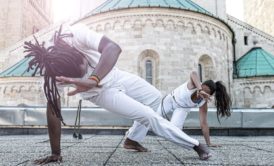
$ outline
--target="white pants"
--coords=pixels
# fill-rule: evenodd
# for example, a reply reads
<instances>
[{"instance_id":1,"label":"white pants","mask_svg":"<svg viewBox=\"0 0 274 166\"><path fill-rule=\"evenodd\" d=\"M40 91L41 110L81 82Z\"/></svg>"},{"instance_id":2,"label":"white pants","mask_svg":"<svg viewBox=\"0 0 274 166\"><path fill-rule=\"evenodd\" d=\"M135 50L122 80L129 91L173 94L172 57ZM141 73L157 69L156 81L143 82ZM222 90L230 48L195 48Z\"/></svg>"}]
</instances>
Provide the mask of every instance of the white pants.
<instances>
[{"instance_id":1,"label":"white pants","mask_svg":"<svg viewBox=\"0 0 274 166\"><path fill-rule=\"evenodd\" d=\"M165 118L170 118L170 121L172 124L180 129L183 129L183 126L186 118L190 110L189 108L179 108L173 100L171 95L167 95L159 106L157 110L157 114ZM134 141L141 142L144 140L146 135L147 135L148 129L146 128L142 125L138 123L134 123L134 125L130 128L128 132L127 137Z\"/></svg>"},{"instance_id":2,"label":"white pants","mask_svg":"<svg viewBox=\"0 0 274 166\"><path fill-rule=\"evenodd\" d=\"M90 98L90 101L112 112L116 113L125 117L132 120L137 121L133 124L138 124L147 132L149 128L156 134L168 140L188 149L190 149L199 144L198 141L190 137L183 132L177 127L168 121L157 114L152 108L156 108L161 99L161 95L159 91L151 85L144 80L137 76L118 70L115 74L115 76L112 81L111 86L107 87L104 87L102 91L97 95Z\"/></svg>"},{"instance_id":3,"label":"white pants","mask_svg":"<svg viewBox=\"0 0 274 166\"><path fill-rule=\"evenodd\" d=\"M183 127L185 120L187 116L190 111L190 108L182 108L176 104L172 98L172 97L169 93L164 99L163 103L161 103L162 105L161 104L157 110L157 113L163 117L165 118L165 114L169 116L167 117L170 118L170 122L176 126L180 129L183 129Z\"/></svg>"}]
</instances>

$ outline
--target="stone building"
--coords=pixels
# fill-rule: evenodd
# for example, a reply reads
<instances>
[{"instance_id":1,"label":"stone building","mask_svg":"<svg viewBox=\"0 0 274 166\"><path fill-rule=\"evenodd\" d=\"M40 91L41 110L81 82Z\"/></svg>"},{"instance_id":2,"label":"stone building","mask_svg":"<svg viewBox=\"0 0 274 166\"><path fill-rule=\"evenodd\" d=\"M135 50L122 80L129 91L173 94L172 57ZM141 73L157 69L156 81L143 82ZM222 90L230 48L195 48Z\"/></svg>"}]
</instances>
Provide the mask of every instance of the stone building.
<instances>
[{"instance_id":1,"label":"stone building","mask_svg":"<svg viewBox=\"0 0 274 166\"><path fill-rule=\"evenodd\" d=\"M210 79L223 81L233 99L233 107L242 108L268 108L274 106L273 83L274 69L271 63L274 57L274 41L273 37L235 18L225 13L225 0L209 0L207 4L201 0L159 0L155 1L123 0L120 1L110 0L99 6L84 17L73 23L81 23L85 24L92 29L109 37L115 41L121 46L123 51L118 62L118 67L122 69L138 75L142 77L155 86L165 94L171 91L189 78L190 72L194 70L198 71L202 80ZM33 78L27 77L30 74L25 72L27 64L27 60L23 58L22 49L22 43L17 43L17 47L4 55L17 57L19 62L11 68L8 68L16 62L9 61L5 66L5 71L0 74L1 105L17 105L22 103L29 105L45 105L41 83L41 78L37 77ZM78 97L67 97L63 94L62 104L68 107L77 105ZM44 30L37 35L40 40L48 39L57 27L51 27ZM266 58L263 63L255 63L259 60ZM251 61L247 57L258 57ZM258 69L264 72L253 72ZM91 106L87 102L85 106ZM31 38L27 38L24 40L31 40Z\"/></svg>"},{"instance_id":2,"label":"stone building","mask_svg":"<svg viewBox=\"0 0 274 166\"><path fill-rule=\"evenodd\" d=\"M52 0L19 0L21 1L15 0L1 0L0 11L1 9L0 18L0 50L6 47L8 47L14 44L20 40L46 27L52 23L52 15L51 6Z\"/></svg>"},{"instance_id":3,"label":"stone building","mask_svg":"<svg viewBox=\"0 0 274 166\"><path fill-rule=\"evenodd\" d=\"M274 23L273 25L274 19L274 1L272 0L260 0L262 1L254 0L244 0L244 9L245 7L244 14L246 22L253 26L254 26L273 36L274 34Z\"/></svg>"}]
</instances>

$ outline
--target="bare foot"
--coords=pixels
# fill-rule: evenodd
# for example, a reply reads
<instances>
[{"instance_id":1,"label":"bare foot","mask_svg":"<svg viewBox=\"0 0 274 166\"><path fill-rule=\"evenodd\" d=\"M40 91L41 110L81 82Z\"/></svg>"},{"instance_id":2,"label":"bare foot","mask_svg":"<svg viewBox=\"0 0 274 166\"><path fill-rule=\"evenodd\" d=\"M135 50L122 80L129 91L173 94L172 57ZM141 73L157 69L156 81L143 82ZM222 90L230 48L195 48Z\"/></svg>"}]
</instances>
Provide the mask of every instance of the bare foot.
<instances>
[{"instance_id":1,"label":"bare foot","mask_svg":"<svg viewBox=\"0 0 274 166\"><path fill-rule=\"evenodd\" d=\"M135 141L131 140L128 138L126 138L126 139L123 146L125 149L131 149L135 150L139 152L148 152L148 149L142 146L142 145Z\"/></svg>"},{"instance_id":2,"label":"bare foot","mask_svg":"<svg viewBox=\"0 0 274 166\"><path fill-rule=\"evenodd\" d=\"M59 163L62 162L62 156L58 155L53 155L40 159L34 161L33 164L40 165L49 164L47 163L55 162Z\"/></svg>"},{"instance_id":3,"label":"bare foot","mask_svg":"<svg viewBox=\"0 0 274 166\"><path fill-rule=\"evenodd\" d=\"M212 158L212 156L209 151L209 150L206 145L199 143L199 144L198 146L194 146L194 148L193 148L198 154L200 159L202 160L206 160L210 158L211 156Z\"/></svg>"}]
</instances>

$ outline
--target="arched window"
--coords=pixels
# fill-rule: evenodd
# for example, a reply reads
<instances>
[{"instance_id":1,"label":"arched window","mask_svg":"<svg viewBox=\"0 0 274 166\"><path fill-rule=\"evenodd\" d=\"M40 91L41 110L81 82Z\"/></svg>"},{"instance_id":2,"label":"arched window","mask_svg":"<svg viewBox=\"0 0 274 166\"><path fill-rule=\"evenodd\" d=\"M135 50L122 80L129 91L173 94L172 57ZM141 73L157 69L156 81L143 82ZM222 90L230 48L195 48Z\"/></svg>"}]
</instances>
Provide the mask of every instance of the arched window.
<instances>
[{"instance_id":1,"label":"arched window","mask_svg":"<svg viewBox=\"0 0 274 166\"><path fill-rule=\"evenodd\" d=\"M198 69L201 82L202 81L204 81L210 79L214 80L216 77L215 67L213 63L213 61L211 57L207 55L204 55L199 58L199 64Z\"/></svg>"},{"instance_id":2,"label":"arched window","mask_svg":"<svg viewBox=\"0 0 274 166\"><path fill-rule=\"evenodd\" d=\"M157 52L153 50L149 49L142 51L140 55L139 54L138 65L138 72L141 77L151 84L156 87L158 87L158 72L159 60L159 56Z\"/></svg>"},{"instance_id":3,"label":"arched window","mask_svg":"<svg viewBox=\"0 0 274 166\"><path fill-rule=\"evenodd\" d=\"M150 60L146 60L145 63L145 80L151 84L153 84L153 68L152 61Z\"/></svg>"}]
</instances>

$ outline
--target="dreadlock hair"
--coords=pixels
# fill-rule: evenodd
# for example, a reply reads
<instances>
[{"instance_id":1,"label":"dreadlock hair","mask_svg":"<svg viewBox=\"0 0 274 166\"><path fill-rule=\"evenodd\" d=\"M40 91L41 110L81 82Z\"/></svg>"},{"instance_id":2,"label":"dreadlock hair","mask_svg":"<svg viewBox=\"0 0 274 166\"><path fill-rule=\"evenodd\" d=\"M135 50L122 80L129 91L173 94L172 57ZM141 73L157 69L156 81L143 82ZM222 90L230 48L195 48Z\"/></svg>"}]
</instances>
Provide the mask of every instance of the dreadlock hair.
<instances>
[{"instance_id":1,"label":"dreadlock hair","mask_svg":"<svg viewBox=\"0 0 274 166\"><path fill-rule=\"evenodd\" d=\"M53 41L53 46L49 46L48 48L45 48L45 42L39 43L34 35L35 43L36 44L32 44L31 41L24 43L25 52L29 53L24 57L33 57L29 64L27 71L34 70L32 76L35 76L37 73L44 77L44 92L48 102L57 118L64 124L59 105L58 100L60 97L56 83L56 76L76 77L80 77L82 73L81 68L80 70L79 65L83 64L83 58L85 58L84 54L79 51L65 42L63 39L69 37L73 37L73 34L61 34L62 30L62 25L61 25L58 32L57 30L54 34Z\"/></svg>"},{"instance_id":2,"label":"dreadlock hair","mask_svg":"<svg viewBox=\"0 0 274 166\"><path fill-rule=\"evenodd\" d=\"M214 83L214 81L210 80L208 80L204 82L201 84L208 86L210 90L210 95L213 95L215 92L215 105L217 109L217 117L220 124L219 116L220 117L225 117L225 116L229 117L231 114L230 110L231 106L231 100L226 90L226 88L222 83L221 81L218 81Z\"/></svg>"}]
</instances>

